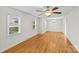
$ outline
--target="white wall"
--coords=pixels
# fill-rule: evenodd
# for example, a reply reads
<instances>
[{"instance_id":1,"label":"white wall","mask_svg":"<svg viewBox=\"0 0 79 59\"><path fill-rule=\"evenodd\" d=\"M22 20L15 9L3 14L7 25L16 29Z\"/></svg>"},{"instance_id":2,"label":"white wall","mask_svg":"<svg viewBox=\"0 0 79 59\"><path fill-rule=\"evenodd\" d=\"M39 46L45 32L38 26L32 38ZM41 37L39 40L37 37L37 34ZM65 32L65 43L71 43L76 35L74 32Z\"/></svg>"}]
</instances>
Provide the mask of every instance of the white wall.
<instances>
[{"instance_id":1,"label":"white wall","mask_svg":"<svg viewBox=\"0 0 79 59\"><path fill-rule=\"evenodd\" d=\"M66 21L67 29L67 36L72 43L77 49L79 52L79 7L75 7L77 8L73 8L75 9L69 13L66 17Z\"/></svg>"},{"instance_id":2,"label":"white wall","mask_svg":"<svg viewBox=\"0 0 79 59\"><path fill-rule=\"evenodd\" d=\"M40 18L36 18L38 19L37 22L38 23L37 25L38 29L37 27L39 33L41 34L42 30L42 19Z\"/></svg>"},{"instance_id":3,"label":"white wall","mask_svg":"<svg viewBox=\"0 0 79 59\"><path fill-rule=\"evenodd\" d=\"M41 29L42 29L41 33L45 33L47 30L47 24L46 19L43 19L42 17L41 22Z\"/></svg>"},{"instance_id":4,"label":"white wall","mask_svg":"<svg viewBox=\"0 0 79 59\"><path fill-rule=\"evenodd\" d=\"M0 20L0 32L1 32L1 24L2 20ZM0 34L0 40L1 38L1 33ZM1 13L0 15L0 19L1 19ZM1 11L1 10L0 9L0 11Z\"/></svg>"},{"instance_id":5,"label":"white wall","mask_svg":"<svg viewBox=\"0 0 79 59\"><path fill-rule=\"evenodd\" d=\"M38 34L38 30L36 29L37 30L33 30L32 25L32 21L36 19L36 17L32 16L29 14L18 11L18 10L7 7L0 7L0 52L1 52L9 48L10 48L15 45L25 40L30 37L34 36L34 35ZM8 32L7 27L7 15L9 15L20 16L21 18L21 24L22 22L21 29L21 34L10 36L8 36L8 34L7 30Z\"/></svg>"},{"instance_id":6,"label":"white wall","mask_svg":"<svg viewBox=\"0 0 79 59\"><path fill-rule=\"evenodd\" d=\"M46 32L47 30L47 22L45 18L38 18L39 21L38 22L39 25L37 26L39 27L38 30L40 34L42 34Z\"/></svg>"}]
</instances>

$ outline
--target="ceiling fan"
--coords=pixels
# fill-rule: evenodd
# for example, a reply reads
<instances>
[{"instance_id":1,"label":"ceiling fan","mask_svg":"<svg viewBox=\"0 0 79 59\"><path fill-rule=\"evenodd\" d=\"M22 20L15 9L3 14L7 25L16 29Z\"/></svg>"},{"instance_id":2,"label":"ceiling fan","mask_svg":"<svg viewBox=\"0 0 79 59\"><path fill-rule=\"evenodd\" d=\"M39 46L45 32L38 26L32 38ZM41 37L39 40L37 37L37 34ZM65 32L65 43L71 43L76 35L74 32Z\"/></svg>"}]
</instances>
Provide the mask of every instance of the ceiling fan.
<instances>
[{"instance_id":1,"label":"ceiling fan","mask_svg":"<svg viewBox=\"0 0 79 59\"><path fill-rule=\"evenodd\" d=\"M35 11L40 12L42 13L37 16L40 16L44 14L47 16L51 16L53 14L61 14L62 12L56 10L60 9L57 7L48 6L44 6L42 9L38 10Z\"/></svg>"}]
</instances>

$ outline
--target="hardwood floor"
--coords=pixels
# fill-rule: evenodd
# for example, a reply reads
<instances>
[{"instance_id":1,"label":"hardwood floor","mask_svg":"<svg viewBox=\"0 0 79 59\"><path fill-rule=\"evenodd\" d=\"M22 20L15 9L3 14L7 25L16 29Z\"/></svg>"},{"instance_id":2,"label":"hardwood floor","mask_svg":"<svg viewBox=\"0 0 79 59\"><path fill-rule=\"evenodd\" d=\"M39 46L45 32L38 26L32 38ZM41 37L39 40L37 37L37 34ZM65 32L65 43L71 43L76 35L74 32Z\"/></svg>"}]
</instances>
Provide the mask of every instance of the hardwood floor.
<instances>
[{"instance_id":1,"label":"hardwood floor","mask_svg":"<svg viewBox=\"0 0 79 59\"><path fill-rule=\"evenodd\" d=\"M77 51L67 38L65 37L64 33L60 32L47 32L41 35L38 35L31 38L30 39L23 42L17 45L16 46L9 49L3 52L6 53L27 53L25 52L30 53L53 53L51 52L56 53L61 53L59 52L64 53L68 53L69 52L70 53L77 52Z\"/></svg>"}]
</instances>

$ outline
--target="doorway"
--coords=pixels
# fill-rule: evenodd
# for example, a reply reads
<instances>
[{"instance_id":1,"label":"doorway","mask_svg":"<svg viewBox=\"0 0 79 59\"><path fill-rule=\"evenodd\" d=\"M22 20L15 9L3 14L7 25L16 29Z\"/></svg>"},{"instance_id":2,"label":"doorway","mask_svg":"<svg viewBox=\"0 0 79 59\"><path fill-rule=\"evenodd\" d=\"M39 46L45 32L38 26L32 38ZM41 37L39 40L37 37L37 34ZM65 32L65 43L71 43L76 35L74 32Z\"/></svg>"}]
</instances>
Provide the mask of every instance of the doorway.
<instances>
[{"instance_id":1,"label":"doorway","mask_svg":"<svg viewBox=\"0 0 79 59\"><path fill-rule=\"evenodd\" d=\"M51 18L47 19L47 31L58 32L64 32L65 34L65 19L61 17L62 18L53 18L49 19Z\"/></svg>"}]
</instances>

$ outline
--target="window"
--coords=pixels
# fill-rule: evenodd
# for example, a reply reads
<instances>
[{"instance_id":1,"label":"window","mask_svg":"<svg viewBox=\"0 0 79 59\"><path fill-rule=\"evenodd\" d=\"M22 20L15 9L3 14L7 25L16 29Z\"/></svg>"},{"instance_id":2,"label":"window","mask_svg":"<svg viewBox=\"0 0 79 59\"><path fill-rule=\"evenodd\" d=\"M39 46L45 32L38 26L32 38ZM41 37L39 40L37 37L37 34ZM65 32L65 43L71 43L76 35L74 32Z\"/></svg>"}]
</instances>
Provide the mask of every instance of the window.
<instances>
[{"instance_id":1,"label":"window","mask_svg":"<svg viewBox=\"0 0 79 59\"><path fill-rule=\"evenodd\" d=\"M20 17L16 16L14 16L8 15L8 35L10 35L17 34L21 32L21 27L20 29L21 25L21 21Z\"/></svg>"}]
</instances>

